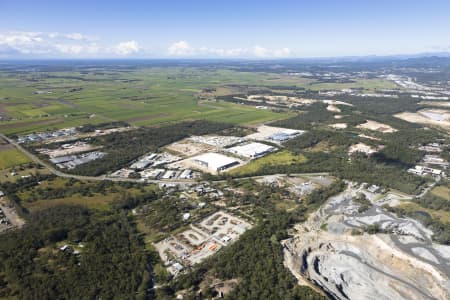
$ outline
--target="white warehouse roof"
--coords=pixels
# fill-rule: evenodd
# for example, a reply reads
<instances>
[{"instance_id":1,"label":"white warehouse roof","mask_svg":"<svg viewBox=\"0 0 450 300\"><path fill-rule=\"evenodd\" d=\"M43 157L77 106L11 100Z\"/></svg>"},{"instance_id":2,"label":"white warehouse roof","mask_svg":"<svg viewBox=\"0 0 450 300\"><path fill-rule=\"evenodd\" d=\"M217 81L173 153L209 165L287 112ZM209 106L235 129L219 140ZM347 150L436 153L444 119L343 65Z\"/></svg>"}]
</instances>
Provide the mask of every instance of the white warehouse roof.
<instances>
[{"instance_id":1,"label":"white warehouse roof","mask_svg":"<svg viewBox=\"0 0 450 300\"><path fill-rule=\"evenodd\" d=\"M232 166L239 164L239 160L217 153L205 153L192 158L194 162L195 162L209 169L216 171L224 170Z\"/></svg>"},{"instance_id":2,"label":"white warehouse roof","mask_svg":"<svg viewBox=\"0 0 450 300\"><path fill-rule=\"evenodd\" d=\"M268 153L273 151L277 149L275 147L260 143L250 143L248 144L233 147L228 150L231 151L231 152L245 157L252 158L263 156Z\"/></svg>"}]
</instances>

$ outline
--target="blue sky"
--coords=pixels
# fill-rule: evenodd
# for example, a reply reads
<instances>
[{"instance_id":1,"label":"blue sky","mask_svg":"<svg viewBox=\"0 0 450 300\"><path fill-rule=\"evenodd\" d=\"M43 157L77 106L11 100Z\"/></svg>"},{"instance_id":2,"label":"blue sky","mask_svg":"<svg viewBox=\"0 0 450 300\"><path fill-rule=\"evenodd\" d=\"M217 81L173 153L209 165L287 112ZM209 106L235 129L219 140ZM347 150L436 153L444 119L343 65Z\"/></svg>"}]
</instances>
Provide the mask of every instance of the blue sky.
<instances>
[{"instance_id":1,"label":"blue sky","mask_svg":"<svg viewBox=\"0 0 450 300\"><path fill-rule=\"evenodd\" d=\"M45 1L0 0L0 58L109 58L113 57L146 58L188 57L203 58L215 57L222 58L279 58L409 54L428 52L450 52L450 0L337 0L257 1L213 0L117 1L111 0Z\"/></svg>"}]
</instances>

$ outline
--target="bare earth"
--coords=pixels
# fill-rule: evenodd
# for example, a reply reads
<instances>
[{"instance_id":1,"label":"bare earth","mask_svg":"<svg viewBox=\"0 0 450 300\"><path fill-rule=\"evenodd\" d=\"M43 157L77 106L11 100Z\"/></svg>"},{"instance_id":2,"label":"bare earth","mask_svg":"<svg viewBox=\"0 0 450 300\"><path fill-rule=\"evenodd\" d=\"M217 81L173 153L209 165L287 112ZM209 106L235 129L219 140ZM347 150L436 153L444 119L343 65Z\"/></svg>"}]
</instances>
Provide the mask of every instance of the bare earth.
<instances>
[{"instance_id":1,"label":"bare earth","mask_svg":"<svg viewBox=\"0 0 450 300\"><path fill-rule=\"evenodd\" d=\"M367 120L366 122L357 126L359 128L366 129L383 133L392 133L397 131L397 130L389 125L385 124L370 120Z\"/></svg>"},{"instance_id":2,"label":"bare earth","mask_svg":"<svg viewBox=\"0 0 450 300\"><path fill-rule=\"evenodd\" d=\"M414 113L410 112L405 112L394 115L396 117L405 121L413 123L417 123L427 125L437 126L447 130L450 129L450 113L448 110L430 109L422 110L418 112Z\"/></svg>"}]
</instances>

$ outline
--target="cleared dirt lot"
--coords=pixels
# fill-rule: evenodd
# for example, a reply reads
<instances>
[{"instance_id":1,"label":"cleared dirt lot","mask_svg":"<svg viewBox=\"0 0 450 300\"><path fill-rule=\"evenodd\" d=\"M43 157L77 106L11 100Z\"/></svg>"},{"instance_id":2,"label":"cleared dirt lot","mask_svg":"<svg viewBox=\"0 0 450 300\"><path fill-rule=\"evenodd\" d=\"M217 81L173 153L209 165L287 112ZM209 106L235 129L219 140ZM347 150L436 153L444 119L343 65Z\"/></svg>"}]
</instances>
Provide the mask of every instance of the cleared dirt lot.
<instances>
[{"instance_id":1,"label":"cleared dirt lot","mask_svg":"<svg viewBox=\"0 0 450 300\"><path fill-rule=\"evenodd\" d=\"M166 147L167 150L175 152L181 156L186 157L190 157L201 153L210 152L214 150L215 149L213 146L205 144L192 141L188 139L184 139L184 140L177 142L171 144L167 146Z\"/></svg>"},{"instance_id":2,"label":"cleared dirt lot","mask_svg":"<svg viewBox=\"0 0 450 300\"><path fill-rule=\"evenodd\" d=\"M8 220L10 222L11 226L7 226L3 224L0 225L0 232L1 232L10 228L14 228L14 227L18 228L22 227L25 223L23 219L19 217L14 207L8 204L8 202L4 197L0 197L0 209L4 215Z\"/></svg>"},{"instance_id":3,"label":"cleared dirt lot","mask_svg":"<svg viewBox=\"0 0 450 300\"><path fill-rule=\"evenodd\" d=\"M447 130L450 129L450 111L446 110L432 109L434 110L422 110L415 113L409 112L405 112L394 115L394 117L404 120L408 122L421 124L428 125L437 126Z\"/></svg>"},{"instance_id":4,"label":"cleared dirt lot","mask_svg":"<svg viewBox=\"0 0 450 300\"><path fill-rule=\"evenodd\" d=\"M51 150L47 149L39 149L38 151L41 153L46 154L51 158L73 154L95 150L102 148L100 147L96 147L89 144L81 143L77 143L79 144L74 144L69 147L63 148L65 147L59 147L61 148Z\"/></svg>"},{"instance_id":5,"label":"cleared dirt lot","mask_svg":"<svg viewBox=\"0 0 450 300\"><path fill-rule=\"evenodd\" d=\"M377 152L378 151L374 148L370 146L363 143L359 143L350 146L348 152L349 155L359 152L360 153L364 153L368 155L372 154Z\"/></svg>"},{"instance_id":6,"label":"cleared dirt lot","mask_svg":"<svg viewBox=\"0 0 450 300\"><path fill-rule=\"evenodd\" d=\"M285 128L262 125L257 128L257 132L254 133L246 136L245 138L251 140L268 141L271 136L284 132L291 131L298 131L298 135L304 133L304 131L298 130L293 130ZM273 142L275 141L270 141Z\"/></svg>"},{"instance_id":7,"label":"cleared dirt lot","mask_svg":"<svg viewBox=\"0 0 450 300\"><path fill-rule=\"evenodd\" d=\"M392 133L397 131L397 130L389 125L371 120L367 120L366 122L357 126L357 128L366 129L383 133Z\"/></svg>"},{"instance_id":8,"label":"cleared dirt lot","mask_svg":"<svg viewBox=\"0 0 450 300\"><path fill-rule=\"evenodd\" d=\"M341 111L342 110L337 107L338 106L332 105L331 104L327 106L327 110L331 112L333 112L340 113Z\"/></svg>"},{"instance_id":9,"label":"cleared dirt lot","mask_svg":"<svg viewBox=\"0 0 450 300\"><path fill-rule=\"evenodd\" d=\"M346 129L347 127L347 123L337 123L329 125L331 127L335 129Z\"/></svg>"},{"instance_id":10,"label":"cleared dirt lot","mask_svg":"<svg viewBox=\"0 0 450 300\"><path fill-rule=\"evenodd\" d=\"M429 106L441 107L450 108L450 102L446 101L423 101L419 102L420 105Z\"/></svg>"}]
</instances>

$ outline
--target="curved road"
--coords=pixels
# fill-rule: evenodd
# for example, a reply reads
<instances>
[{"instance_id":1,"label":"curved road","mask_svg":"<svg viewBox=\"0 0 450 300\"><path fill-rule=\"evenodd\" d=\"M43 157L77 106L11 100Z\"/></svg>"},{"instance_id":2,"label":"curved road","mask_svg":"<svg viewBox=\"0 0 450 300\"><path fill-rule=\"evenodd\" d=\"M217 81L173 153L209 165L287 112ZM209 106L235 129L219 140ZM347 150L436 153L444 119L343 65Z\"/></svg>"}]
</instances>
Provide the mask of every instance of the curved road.
<instances>
[{"instance_id":1,"label":"curved road","mask_svg":"<svg viewBox=\"0 0 450 300\"><path fill-rule=\"evenodd\" d=\"M35 155L23 147L14 140L9 138L0 132L0 137L7 141L12 145L25 154L32 161L45 167L52 173L57 176L68 178L72 178L80 180L84 180L99 181L106 180L122 182L137 182L141 183L144 182L160 184L179 184L181 185L191 183L204 183L208 181L200 181L193 179L179 179L175 180L167 179L156 179L152 180L148 179L143 180L141 179L124 178L108 177L104 175L98 176L85 176L65 173L55 168L49 163L45 162ZM236 178L238 180L263 178L267 176L288 176L285 174L273 174L271 175L255 176ZM315 176L320 176L318 175L326 176L330 173L322 172L324 173L313 173L291 174L292 176L300 175L309 176L307 175ZM215 182L224 182L227 180L216 180Z\"/></svg>"}]
</instances>

